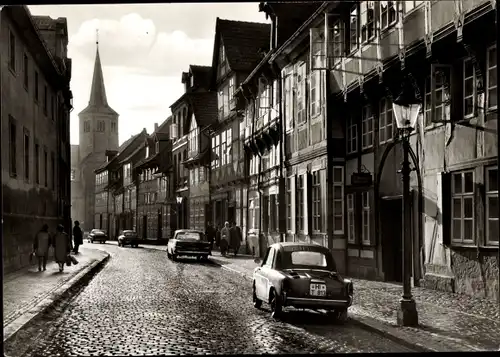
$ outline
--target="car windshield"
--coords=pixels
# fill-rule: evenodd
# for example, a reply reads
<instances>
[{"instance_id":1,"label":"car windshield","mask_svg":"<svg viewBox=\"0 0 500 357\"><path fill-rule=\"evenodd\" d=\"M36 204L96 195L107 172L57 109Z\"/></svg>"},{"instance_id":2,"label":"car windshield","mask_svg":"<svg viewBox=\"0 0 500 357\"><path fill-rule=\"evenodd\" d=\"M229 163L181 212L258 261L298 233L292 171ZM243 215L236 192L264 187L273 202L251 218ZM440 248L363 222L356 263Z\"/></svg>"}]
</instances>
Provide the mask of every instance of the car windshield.
<instances>
[{"instance_id":1,"label":"car windshield","mask_svg":"<svg viewBox=\"0 0 500 357\"><path fill-rule=\"evenodd\" d=\"M204 240L204 235L203 233L195 232L178 232L176 236L176 239L181 240L187 240L185 239L194 240Z\"/></svg>"},{"instance_id":2,"label":"car windshield","mask_svg":"<svg viewBox=\"0 0 500 357\"><path fill-rule=\"evenodd\" d=\"M286 250L284 252L282 264L284 269L295 269L293 268L313 269L336 270L335 265L333 258L329 253L321 251L317 249L310 249L299 247L294 249Z\"/></svg>"},{"instance_id":3,"label":"car windshield","mask_svg":"<svg viewBox=\"0 0 500 357\"><path fill-rule=\"evenodd\" d=\"M135 232L131 231L125 231L123 232L124 236L135 236L136 234Z\"/></svg>"}]
</instances>

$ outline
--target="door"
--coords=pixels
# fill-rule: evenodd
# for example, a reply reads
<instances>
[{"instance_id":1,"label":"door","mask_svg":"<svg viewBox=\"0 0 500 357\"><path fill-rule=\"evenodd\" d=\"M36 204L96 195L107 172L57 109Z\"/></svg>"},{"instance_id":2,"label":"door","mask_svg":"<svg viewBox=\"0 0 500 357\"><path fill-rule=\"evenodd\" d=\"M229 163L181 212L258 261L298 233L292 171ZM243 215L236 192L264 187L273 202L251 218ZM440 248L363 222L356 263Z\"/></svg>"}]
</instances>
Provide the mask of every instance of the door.
<instances>
[{"instance_id":1,"label":"door","mask_svg":"<svg viewBox=\"0 0 500 357\"><path fill-rule=\"evenodd\" d=\"M234 206L232 207L228 207L228 223L229 221L232 225L232 223L235 222L235 208Z\"/></svg>"},{"instance_id":2,"label":"door","mask_svg":"<svg viewBox=\"0 0 500 357\"><path fill-rule=\"evenodd\" d=\"M147 215L143 215L142 229L142 233L143 239L147 239Z\"/></svg>"},{"instance_id":3,"label":"door","mask_svg":"<svg viewBox=\"0 0 500 357\"><path fill-rule=\"evenodd\" d=\"M403 253L402 246L402 199L398 197L399 198L383 199L381 201L381 235L383 267L385 281L398 282L402 282L402 257Z\"/></svg>"},{"instance_id":4,"label":"door","mask_svg":"<svg viewBox=\"0 0 500 357\"><path fill-rule=\"evenodd\" d=\"M268 302L269 280L269 271L272 267L273 259L274 261L275 252L274 248L269 248L267 251L266 256L263 261L262 265L257 271L255 275L256 290L256 294L259 299Z\"/></svg>"}]
</instances>

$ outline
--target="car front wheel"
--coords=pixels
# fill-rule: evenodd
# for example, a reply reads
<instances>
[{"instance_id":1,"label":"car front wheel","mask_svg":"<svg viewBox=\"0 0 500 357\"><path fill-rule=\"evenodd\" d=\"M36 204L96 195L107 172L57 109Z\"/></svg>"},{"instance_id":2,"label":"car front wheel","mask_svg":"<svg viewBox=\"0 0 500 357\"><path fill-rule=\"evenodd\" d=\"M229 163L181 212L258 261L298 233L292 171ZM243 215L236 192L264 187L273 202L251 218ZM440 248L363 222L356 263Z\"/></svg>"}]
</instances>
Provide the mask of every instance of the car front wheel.
<instances>
[{"instance_id":1,"label":"car front wheel","mask_svg":"<svg viewBox=\"0 0 500 357\"><path fill-rule=\"evenodd\" d=\"M271 292L270 297L271 317L277 319L279 318L282 313L282 306L280 297L276 294L274 288Z\"/></svg>"},{"instance_id":2,"label":"car front wheel","mask_svg":"<svg viewBox=\"0 0 500 357\"><path fill-rule=\"evenodd\" d=\"M256 288L254 283L253 285L253 303L254 307L258 309L261 308L262 304L262 301L259 299L258 298L256 294Z\"/></svg>"}]
</instances>

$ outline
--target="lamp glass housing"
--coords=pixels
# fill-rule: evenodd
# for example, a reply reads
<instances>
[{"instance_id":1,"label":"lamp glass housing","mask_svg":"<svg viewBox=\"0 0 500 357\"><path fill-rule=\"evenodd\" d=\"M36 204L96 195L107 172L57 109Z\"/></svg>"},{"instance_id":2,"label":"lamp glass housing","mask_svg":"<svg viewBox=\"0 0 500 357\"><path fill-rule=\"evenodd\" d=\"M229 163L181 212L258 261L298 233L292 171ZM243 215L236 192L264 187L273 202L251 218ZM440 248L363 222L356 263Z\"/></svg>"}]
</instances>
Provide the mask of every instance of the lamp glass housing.
<instances>
[{"instance_id":1,"label":"lamp glass housing","mask_svg":"<svg viewBox=\"0 0 500 357\"><path fill-rule=\"evenodd\" d=\"M421 103L405 104L401 104L393 103L393 110L396 122L397 128L400 129L414 129L416 126L416 122L421 109Z\"/></svg>"}]
</instances>

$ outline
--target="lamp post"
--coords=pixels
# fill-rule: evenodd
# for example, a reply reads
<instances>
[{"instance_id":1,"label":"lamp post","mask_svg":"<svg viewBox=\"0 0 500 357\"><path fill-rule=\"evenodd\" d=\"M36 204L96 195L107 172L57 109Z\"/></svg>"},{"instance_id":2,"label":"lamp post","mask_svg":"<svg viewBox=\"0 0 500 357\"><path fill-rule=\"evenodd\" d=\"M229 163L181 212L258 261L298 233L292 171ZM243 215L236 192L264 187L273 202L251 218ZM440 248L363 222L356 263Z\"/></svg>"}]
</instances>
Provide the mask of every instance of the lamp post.
<instances>
[{"instance_id":1,"label":"lamp post","mask_svg":"<svg viewBox=\"0 0 500 357\"><path fill-rule=\"evenodd\" d=\"M179 226L181 226L181 221L182 219L181 214L184 214L182 207L183 197L181 196L177 196L176 198L177 206L178 204L177 211L177 229L183 229Z\"/></svg>"},{"instance_id":2,"label":"lamp post","mask_svg":"<svg viewBox=\"0 0 500 357\"><path fill-rule=\"evenodd\" d=\"M412 296L411 291L411 278L412 246L411 223L410 198L410 175L411 171L409 159L409 135L414 130L421 107L421 99L418 92L408 80L404 80L401 93L393 102L393 110L402 141L403 151L403 159L401 171L403 184L403 220L402 224L403 244L403 294L400 303L400 308L397 314L397 321L399 325L406 326L418 326L418 315L415 301Z\"/></svg>"}]
</instances>

